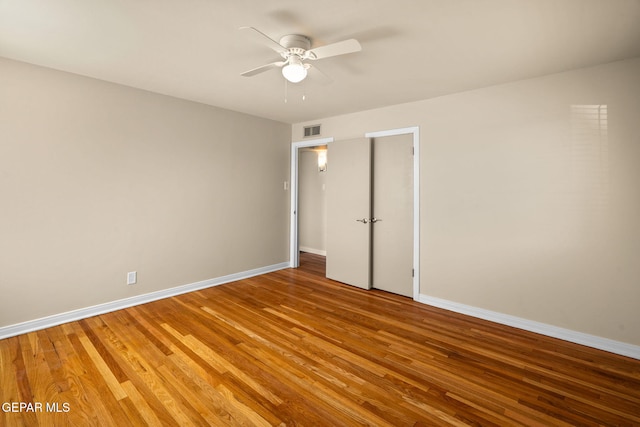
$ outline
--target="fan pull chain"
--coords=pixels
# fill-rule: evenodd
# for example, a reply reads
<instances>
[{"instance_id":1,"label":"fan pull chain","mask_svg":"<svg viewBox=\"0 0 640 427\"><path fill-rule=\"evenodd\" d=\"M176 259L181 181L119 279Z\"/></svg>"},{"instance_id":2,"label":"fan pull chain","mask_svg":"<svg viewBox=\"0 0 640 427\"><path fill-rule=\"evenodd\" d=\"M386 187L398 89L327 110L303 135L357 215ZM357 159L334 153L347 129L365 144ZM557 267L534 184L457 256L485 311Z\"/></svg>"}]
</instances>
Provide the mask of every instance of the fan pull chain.
<instances>
[{"instance_id":1,"label":"fan pull chain","mask_svg":"<svg viewBox=\"0 0 640 427\"><path fill-rule=\"evenodd\" d=\"M288 98L288 86L287 79L284 79L285 84L284 87L284 103L287 103L288 101L287 96Z\"/></svg>"},{"instance_id":2,"label":"fan pull chain","mask_svg":"<svg viewBox=\"0 0 640 427\"><path fill-rule=\"evenodd\" d=\"M285 78L284 80L284 102L285 104L288 103L288 82ZM301 98L303 102L304 101L306 100L306 89L303 89L303 93Z\"/></svg>"}]
</instances>

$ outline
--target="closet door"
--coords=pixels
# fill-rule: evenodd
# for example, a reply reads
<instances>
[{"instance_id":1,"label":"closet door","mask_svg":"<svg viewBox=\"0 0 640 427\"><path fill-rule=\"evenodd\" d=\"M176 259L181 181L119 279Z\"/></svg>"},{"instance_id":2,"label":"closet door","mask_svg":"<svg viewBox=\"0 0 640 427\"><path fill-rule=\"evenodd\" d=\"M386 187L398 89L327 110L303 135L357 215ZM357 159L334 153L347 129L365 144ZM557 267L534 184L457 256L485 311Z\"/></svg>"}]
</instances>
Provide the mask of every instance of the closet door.
<instances>
[{"instance_id":1,"label":"closet door","mask_svg":"<svg viewBox=\"0 0 640 427\"><path fill-rule=\"evenodd\" d=\"M372 204L373 223L372 228L372 287L409 297L413 297L413 136L408 134L375 138L373 142L373 174L372 185L373 189Z\"/></svg>"},{"instance_id":2,"label":"closet door","mask_svg":"<svg viewBox=\"0 0 640 427\"><path fill-rule=\"evenodd\" d=\"M328 145L328 156L326 200L327 207L326 276L331 279L366 289L371 288L371 236L370 232L371 204L371 141L367 137L358 139L332 142Z\"/></svg>"}]
</instances>

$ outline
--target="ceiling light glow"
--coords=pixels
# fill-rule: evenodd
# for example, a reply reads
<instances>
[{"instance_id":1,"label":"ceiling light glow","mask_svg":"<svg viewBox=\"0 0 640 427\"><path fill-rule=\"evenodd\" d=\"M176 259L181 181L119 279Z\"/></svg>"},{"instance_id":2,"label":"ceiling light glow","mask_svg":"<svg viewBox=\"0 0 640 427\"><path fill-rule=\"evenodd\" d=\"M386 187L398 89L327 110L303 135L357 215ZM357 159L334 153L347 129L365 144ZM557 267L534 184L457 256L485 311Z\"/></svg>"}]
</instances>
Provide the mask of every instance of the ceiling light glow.
<instances>
[{"instance_id":1,"label":"ceiling light glow","mask_svg":"<svg viewBox=\"0 0 640 427\"><path fill-rule=\"evenodd\" d=\"M297 56L291 56L287 65L282 68L282 74L288 81L293 83L297 83L305 79L307 75L307 68Z\"/></svg>"}]
</instances>

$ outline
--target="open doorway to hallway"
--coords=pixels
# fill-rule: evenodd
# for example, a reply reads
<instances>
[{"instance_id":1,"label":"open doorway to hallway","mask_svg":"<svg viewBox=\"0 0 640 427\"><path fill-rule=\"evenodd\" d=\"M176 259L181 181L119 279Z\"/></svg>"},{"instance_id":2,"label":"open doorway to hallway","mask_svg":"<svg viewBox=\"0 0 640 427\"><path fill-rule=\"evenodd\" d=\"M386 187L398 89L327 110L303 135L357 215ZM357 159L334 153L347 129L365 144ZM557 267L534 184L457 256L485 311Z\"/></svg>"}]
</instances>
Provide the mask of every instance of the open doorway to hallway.
<instances>
[{"instance_id":1,"label":"open doorway to hallway","mask_svg":"<svg viewBox=\"0 0 640 427\"><path fill-rule=\"evenodd\" d=\"M326 187L327 165L327 145L299 148L298 171L298 229L299 251L326 256Z\"/></svg>"}]
</instances>

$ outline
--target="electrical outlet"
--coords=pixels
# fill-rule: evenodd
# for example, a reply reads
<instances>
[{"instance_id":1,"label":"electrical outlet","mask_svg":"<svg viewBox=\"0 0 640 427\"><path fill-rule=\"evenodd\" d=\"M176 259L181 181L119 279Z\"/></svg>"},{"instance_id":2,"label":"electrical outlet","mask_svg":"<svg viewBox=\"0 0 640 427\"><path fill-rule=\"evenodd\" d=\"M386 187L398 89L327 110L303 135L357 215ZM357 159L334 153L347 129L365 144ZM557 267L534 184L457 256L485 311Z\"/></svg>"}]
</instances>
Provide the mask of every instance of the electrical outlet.
<instances>
[{"instance_id":1,"label":"electrical outlet","mask_svg":"<svg viewBox=\"0 0 640 427\"><path fill-rule=\"evenodd\" d=\"M127 285L132 285L136 283L137 281L137 273L138 272L135 271L127 273Z\"/></svg>"}]
</instances>

